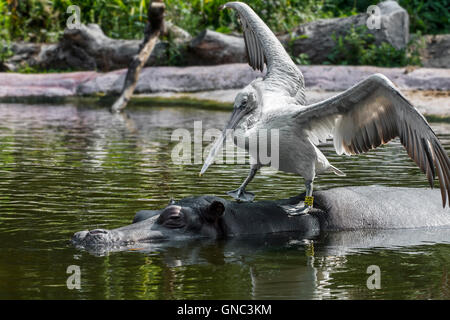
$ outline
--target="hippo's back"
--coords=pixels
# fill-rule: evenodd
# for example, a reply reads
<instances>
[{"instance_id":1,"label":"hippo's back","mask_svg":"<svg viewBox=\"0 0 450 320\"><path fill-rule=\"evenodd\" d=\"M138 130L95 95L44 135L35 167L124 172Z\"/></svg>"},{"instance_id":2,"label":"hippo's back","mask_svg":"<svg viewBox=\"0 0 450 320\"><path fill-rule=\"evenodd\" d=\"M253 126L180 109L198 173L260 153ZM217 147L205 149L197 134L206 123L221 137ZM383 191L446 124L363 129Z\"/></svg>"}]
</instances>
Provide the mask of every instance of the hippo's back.
<instances>
[{"instance_id":1,"label":"hippo's back","mask_svg":"<svg viewBox=\"0 0 450 320\"><path fill-rule=\"evenodd\" d=\"M321 225L323 230L375 229L409 228L430 227L450 226L450 208L442 208L442 202L440 191L436 189L424 189L372 186L360 187L345 187L315 192L318 204L326 213L321 218Z\"/></svg>"}]
</instances>

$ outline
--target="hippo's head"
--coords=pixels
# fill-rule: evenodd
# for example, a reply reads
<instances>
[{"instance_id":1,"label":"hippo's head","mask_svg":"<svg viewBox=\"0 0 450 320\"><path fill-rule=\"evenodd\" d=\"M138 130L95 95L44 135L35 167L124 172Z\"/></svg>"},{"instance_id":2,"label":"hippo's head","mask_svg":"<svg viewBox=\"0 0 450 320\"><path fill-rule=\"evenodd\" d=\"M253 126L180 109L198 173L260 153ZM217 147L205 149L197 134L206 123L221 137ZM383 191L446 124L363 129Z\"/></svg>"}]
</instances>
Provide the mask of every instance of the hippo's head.
<instances>
[{"instance_id":1,"label":"hippo's head","mask_svg":"<svg viewBox=\"0 0 450 320\"><path fill-rule=\"evenodd\" d=\"M151 242L169 240L180 240L197 238L202 237L215 238L219 238L223 236L225 227L222 218L225 213L225 200L210 196L186 198L178 202L171 201L167 207L161 210L145 210L137 213L131 225L111 230L101 229L97 229L89 231L82 231L75 233L72 239L72 243L79 247L91 248L94 247L107 247L122 246L132 244L139 242Z\"/></svg>"}]
</instances>

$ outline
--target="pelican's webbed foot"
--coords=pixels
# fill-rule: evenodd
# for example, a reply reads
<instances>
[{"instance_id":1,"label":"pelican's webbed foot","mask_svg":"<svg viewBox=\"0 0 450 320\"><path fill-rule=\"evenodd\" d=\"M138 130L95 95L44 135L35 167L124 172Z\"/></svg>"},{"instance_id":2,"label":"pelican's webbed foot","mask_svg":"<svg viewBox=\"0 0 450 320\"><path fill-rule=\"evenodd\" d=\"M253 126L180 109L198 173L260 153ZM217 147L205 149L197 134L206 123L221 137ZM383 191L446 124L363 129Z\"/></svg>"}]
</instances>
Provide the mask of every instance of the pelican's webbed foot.
<instances>
[{"instance_id":1,"label":"pelican's webbed foot","mask_svg":"<svg viewBox=\"0 0 450 320\"><path fill-rule=\"evenodd\" d=\"M298 203L300 204L292 205L281 205L280 207L290 216L295 216L304 215L308 213L312 208L312 206L306 205L302 204L304 203Z\"/></svg>"},{"instance_id":2,"label":"pelican's webbed foot","mask_svg":"<svg viewBox=\"0 0 450 320\"><path fill-rule=\"evenodd\" d=\"M228 195L232 197L239 202L252 202L255 196L254 193L245 191L245 189L240 188L236 189L237 190L227 192Z\"/></svg>"}]
</instances>

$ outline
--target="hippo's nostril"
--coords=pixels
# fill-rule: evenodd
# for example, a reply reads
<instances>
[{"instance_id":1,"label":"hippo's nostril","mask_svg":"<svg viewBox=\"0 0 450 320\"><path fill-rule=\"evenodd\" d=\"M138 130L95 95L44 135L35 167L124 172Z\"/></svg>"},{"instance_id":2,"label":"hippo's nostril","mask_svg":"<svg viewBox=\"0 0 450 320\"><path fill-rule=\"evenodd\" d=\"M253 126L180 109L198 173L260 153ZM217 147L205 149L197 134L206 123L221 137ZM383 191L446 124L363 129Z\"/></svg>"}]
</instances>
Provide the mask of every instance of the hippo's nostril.
<instances>
[{"instance_id":1,"label":"hippo's nostril","mask_svg":"<svg viewBox=\"0 0 450 320\"><path fill-rule=\"evenodd\" d=\"M103 229L97 229L89 231L90 236L91 235L102 234L107 234L108 232L107 230Z\"/></svg>"}]
</instances>

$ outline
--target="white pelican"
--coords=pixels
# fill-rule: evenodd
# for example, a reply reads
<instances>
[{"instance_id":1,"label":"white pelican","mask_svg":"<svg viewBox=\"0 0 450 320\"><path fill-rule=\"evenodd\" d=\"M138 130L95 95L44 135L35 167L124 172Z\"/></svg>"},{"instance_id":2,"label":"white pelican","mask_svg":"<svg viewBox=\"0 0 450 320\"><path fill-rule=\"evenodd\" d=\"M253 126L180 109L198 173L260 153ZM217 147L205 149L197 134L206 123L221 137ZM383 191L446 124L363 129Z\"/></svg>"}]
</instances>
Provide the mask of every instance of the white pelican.
<instances>
[{"instance_id":1,"label":"white pelican","mask_svg":"<svg viewBox=\"0 0 450 320\"><path fill-rule=\"evenodd\" d=\"M366 152L388 142L395 137L399 137L408 154L426 175L432 188L436 174L438 175L444 208L450 195L450 159L425 119L383 74L375 74L358 83L344 92L318 103L306 105L304 81L303 76L276 37L267 26L249 6L241 2L229 2L221 7L236 9L242 25L247 53L250 66L261 71L267 64L267 73L263 79L256 79L237 94L232 115L221 136L215 143L201 170L200 175L204 173L212 162L223 144L230 129L242 128L246 139L256 135L260 129L279 129L279 170L299 174L305 179L306 193L305 200L293 207L285 208L289 215L307 214L313 204L313 182L316 175L330 170L338 175L346 175L331 165L316 145L332 136L337 154L353 155ZM238 189L227 193L239 201L253 201L254 194L244 190L261 166L256 155L249 154L257 160L252 164L249 175Z\"/></svg>"}]
</instances>

